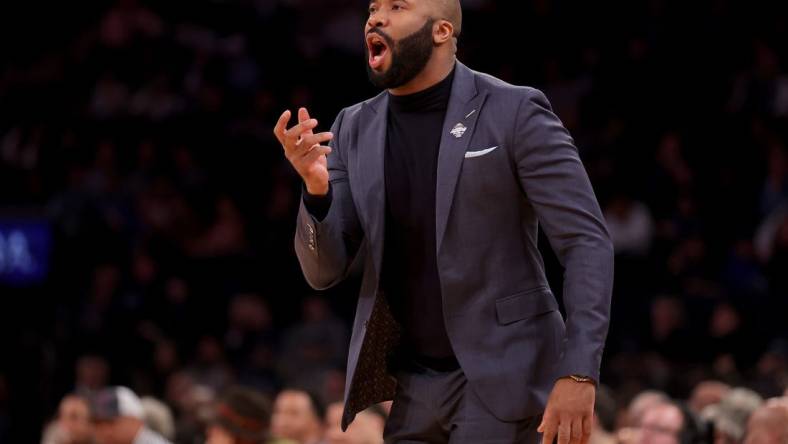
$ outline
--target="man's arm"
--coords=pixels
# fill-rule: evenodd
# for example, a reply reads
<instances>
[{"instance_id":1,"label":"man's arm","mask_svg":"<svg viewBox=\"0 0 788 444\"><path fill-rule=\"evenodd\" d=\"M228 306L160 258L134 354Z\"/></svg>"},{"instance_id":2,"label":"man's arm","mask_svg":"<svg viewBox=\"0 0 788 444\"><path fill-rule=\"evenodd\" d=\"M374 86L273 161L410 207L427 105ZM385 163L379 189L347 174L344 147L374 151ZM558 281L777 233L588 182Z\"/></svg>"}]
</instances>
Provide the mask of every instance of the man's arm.
<instances>
[{"instance_id":1,"label":"man's arm","mask_svg":"<svg viewBox=\"0 0 788 444\"><path fill-rule=\"evenodd\" d=\"M609 234L590 182L570 135L553 111L543 92L529 88L518 109L515 148L515 158L520 182L559 261L565 269L563 291L564 304L567 312L565 341L562 358L557 367L556 375L563 376L574 374L588 376L598 381L602 352L608 329L613 276L613 249Z\"/></svg>"},{"instance_id":2,"label":"man's arm","mask_svg":"<svg viewBox=\"0 0 788 444\"><path fill-rule=\"evenodd\" d=\"M569 133L552 110L548 100L541 91L529 88L521 102L517 114L514 148L519 180L558 259L564 268L563 299L567 314L566 333L562 346L562 354L555 368L555 376L583 375L598 381L602 354L608 329L613 277L613 247L606 225L588 177ZM543 443L551 444L556 434L559 444L587 443L591 433L595 392L594 385L588 382L577 382L570 379L558 379L551 392L538 431L543 433Z\"/></svg>"},{"instance_id":3,"label":"man's arm","mask_svg":"<svg viewBox=\"0 0 788 444\"><path fill-rule=\"evenodd\" d=\"M349 184L347 169L343 159L344 153L339 141L344 111L341 111L332 127L331 133L335 135L330 144L332 151L327 157L327 167L329 180L326 195L311 194L305 184L302 188L302 197L298 215L294 246L305 277L310 286L316 289L326 289L342 281L358 251L363 234L355 209Z\"/></svg>"}]
</instances>

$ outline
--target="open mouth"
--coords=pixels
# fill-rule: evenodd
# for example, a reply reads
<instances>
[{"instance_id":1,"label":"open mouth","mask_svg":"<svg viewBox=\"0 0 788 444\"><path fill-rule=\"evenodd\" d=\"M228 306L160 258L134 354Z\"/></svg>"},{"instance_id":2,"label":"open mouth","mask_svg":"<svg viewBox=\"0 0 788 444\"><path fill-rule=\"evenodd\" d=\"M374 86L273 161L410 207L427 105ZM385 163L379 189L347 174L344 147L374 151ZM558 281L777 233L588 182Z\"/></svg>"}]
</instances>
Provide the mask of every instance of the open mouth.
<instances>
[{"instance_id":1,"label":"open mouth","mask_svg":"<svg viewBox=\"0 0 788 444\"><path fill-rule=\"evenodd\" d=\"M374 33L367 34L366 42L369 56L369 64L372 69L378 69L383 65L384 57L387 53L389 49L385 41L381 36Z\"/></svg>"}]
</instances>

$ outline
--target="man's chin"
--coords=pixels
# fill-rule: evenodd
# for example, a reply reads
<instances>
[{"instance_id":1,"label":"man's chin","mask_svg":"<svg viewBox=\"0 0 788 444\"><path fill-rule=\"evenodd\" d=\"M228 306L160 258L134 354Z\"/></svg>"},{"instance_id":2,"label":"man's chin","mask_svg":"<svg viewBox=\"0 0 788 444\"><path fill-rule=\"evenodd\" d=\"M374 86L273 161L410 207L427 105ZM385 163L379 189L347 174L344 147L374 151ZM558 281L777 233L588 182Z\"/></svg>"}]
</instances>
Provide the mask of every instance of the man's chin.
<instances>
[{"instance_id":1,"label":"man's chin","mask_svg":"<svg viewBox=\"0 0 788 444\"><path fill-rule=\"evenodd\" d=\"M376 69L371 67L372 66L367 65L367 71L369 80L375 87L384 89L391 88L391 80L388 75L390 68L386 68L380 67Z\"/></svg>"}]
</instances>

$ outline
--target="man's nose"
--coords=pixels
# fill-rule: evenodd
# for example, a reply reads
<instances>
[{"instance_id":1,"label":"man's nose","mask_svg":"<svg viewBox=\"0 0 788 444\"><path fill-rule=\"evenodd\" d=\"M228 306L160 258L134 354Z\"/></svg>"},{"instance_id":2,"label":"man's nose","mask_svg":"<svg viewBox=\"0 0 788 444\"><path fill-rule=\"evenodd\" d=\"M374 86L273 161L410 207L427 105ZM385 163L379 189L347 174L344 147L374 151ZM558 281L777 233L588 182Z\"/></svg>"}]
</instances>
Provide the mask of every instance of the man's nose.
<instances>
[{"instance_id":1,"label":"man's nose","mask_svg":"<svg viewBox=\"0 0 788 444\"><path fill-rule=\"evenodd\" d=\"M371 14L368 20L367 24L369 29L377 27L385 27L388 23L388 17L384 14L378 11L373 14Z\"/></svg>"}]
</instances>

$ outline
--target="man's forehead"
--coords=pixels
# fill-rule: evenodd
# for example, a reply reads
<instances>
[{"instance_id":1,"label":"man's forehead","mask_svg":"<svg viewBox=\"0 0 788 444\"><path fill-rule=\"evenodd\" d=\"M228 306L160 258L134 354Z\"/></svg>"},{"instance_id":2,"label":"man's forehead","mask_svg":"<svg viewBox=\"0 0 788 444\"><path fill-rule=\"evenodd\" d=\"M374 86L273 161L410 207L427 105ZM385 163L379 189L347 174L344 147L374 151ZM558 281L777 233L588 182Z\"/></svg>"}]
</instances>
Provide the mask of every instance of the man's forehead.
<instances>
[{"instance_id":1,"label":"man's forehead","mask_svg":"<svg viewBox=\"0 0 788 444\"><path fill-rule=\"evenodd\" d=\"M417 0L370 0L369 3L372 4L391 2L398 1L405 3L411 4L414 3L418 3L421 1Z\"/></svg>"}]
</instances>

